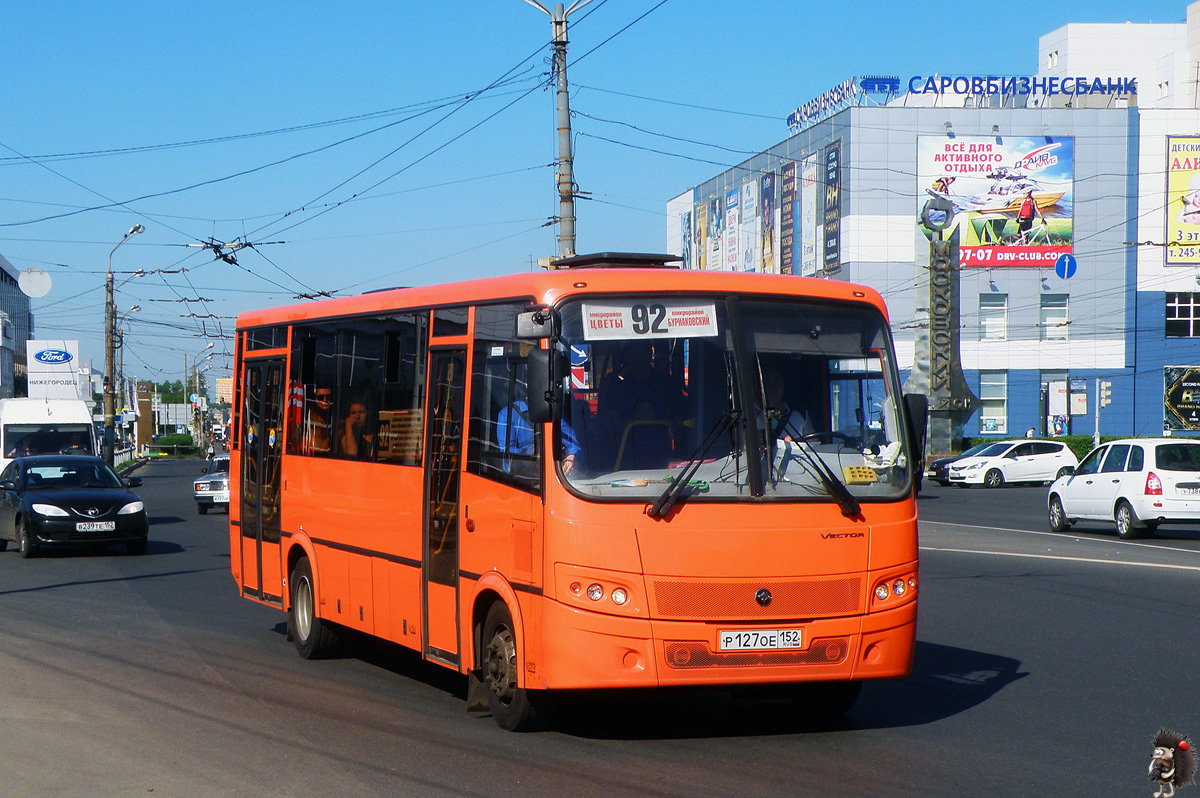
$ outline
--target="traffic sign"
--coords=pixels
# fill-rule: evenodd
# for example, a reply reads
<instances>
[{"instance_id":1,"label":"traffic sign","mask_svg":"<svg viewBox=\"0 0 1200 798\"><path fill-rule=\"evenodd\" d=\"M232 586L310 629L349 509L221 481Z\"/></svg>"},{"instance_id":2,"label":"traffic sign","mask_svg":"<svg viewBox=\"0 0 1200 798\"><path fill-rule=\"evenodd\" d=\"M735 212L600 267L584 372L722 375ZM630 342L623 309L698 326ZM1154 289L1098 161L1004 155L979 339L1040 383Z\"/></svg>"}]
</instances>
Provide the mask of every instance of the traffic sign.
<instances>
[{"instance_id":1,"label":"traffic sign","mask_svg":"<svg viewBox=\"0 0 1200 798\"><path fill-rule=\"evenodd\" d=\"M1075 273L1077 269L1077 260L1071 253L1063 253L1055 260L1055 271L1057 276L1062 279L1066 279L1072 277Z\"/></svg>"}]
</instances>

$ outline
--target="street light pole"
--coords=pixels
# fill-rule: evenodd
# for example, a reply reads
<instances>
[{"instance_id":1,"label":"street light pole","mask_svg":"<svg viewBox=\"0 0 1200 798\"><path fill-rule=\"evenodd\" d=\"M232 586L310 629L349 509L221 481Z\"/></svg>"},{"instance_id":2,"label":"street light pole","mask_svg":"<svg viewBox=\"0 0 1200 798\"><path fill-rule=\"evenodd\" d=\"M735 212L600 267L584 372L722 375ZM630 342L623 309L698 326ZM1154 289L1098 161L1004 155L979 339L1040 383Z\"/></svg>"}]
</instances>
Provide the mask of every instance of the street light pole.
<instances>
[{"instance_id":1,"label":"street light pole","mask_svg":"<svg viewBox=\"0 0 1200 798\"><path fill-rule=\"evenodd\" d=\"M116 250L133 236L144 232L143 224L135 224L116 246L109 252L106 282L105 332L105 370L104 393L104 429L103 456L110 466L114 463L114 441L115 437L114 420L115 389L114 382L114 345L115 321L114 278L112 268L112 258Z\"/></svg>"}]
</instances>

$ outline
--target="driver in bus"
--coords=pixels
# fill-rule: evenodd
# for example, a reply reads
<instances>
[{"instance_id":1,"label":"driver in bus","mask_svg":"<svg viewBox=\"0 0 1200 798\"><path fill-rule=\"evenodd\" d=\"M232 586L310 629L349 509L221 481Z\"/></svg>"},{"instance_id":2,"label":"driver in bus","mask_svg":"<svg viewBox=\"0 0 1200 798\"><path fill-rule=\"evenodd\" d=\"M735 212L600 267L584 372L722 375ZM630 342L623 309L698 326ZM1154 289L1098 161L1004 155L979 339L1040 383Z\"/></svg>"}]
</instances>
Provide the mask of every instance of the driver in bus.
<instances>
[{"instance_id":1,"label":"driver in bus","mask_svg":"<svg viewBox=\"0 0 1200 798\"><path fill-rule=\"evenodd\" d=\"M33 444L31 435L27 435L19 441L7 452L6 457L11 458L36 455L39 452Z\"/></svg>"},{"instance_id":2,"label":"driver in bus","mask_svg":"<svg viewBox=\"0 0 1200 798\"><path fill-rule=\"evenodd\" d=\"M498 411L496 420L497 444L504 454L533 455L535 447L534 431L528 418L528 405L524 399L515 399L510 406L502 408ZM563 450L561 463L564 475L570 473L574 467L582 448L569 424L565 420L560 423Z\"/></svg>"},{"instance_id":3,"label":"driver in bus","mask_svg":"<svg viewBox=\"0 0 1200 798\"><path fill-rule=\"evenodd\" d=\"M811 434L816 431L808 415L804 410L791 408L784 396L785 384L782 368L777 363L764 363L761 367L763 393L766 401L768 425L772 440L791 440Z\"/></svg>"}]
</instances>

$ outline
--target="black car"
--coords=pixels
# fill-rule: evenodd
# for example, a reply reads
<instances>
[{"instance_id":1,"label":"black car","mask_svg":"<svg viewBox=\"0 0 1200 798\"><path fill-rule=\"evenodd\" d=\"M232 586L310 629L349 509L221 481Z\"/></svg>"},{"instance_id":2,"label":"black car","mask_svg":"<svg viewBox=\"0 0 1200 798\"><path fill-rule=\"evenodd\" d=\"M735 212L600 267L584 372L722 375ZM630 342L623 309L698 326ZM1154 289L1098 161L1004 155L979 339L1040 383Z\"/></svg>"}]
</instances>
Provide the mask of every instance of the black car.
<instances>
[{"instance_id":1,"label":"black car","mask_svg":"<svg viewBox=\"0 0 1200 798\"><path fill-rule=\"evenodd\" d=\"M931 462L927 474L929 478L943 486L950 486L949 471L950 464L962 458L972 456L989 446L992 442L986 442L972 447L959 454L937 459Z\"/></svg>"},{"instance_id":2,"label":"black car","mask_svg":"<svg viewBox=\"0 0 1200 798\"><path fill-rule=\"evenodd\" d=\"M15 541L22 557L33 557L42 547L123 544L130 554L142 555L147 549L148 522L143 503L129 488L139 486L142 479L135 477L122 479L103 459L94 456L42 455L19 458L13 461L0 473L0 551L6 550L9 540Z\"/></svg>"}]
</instances>

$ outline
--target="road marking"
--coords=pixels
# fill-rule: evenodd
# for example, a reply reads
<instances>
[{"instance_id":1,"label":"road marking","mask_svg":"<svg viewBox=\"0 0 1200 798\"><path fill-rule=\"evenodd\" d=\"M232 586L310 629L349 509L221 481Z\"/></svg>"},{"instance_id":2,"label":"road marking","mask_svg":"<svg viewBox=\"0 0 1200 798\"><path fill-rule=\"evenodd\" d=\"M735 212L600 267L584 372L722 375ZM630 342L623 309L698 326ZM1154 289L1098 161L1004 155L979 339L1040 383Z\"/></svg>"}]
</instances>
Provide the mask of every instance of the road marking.
<instances>
[{"instance_id":1,"label":"road marking","mask_svg":"<svg viewBox=\"0 0 1200 798\"><path fill-rule=\"evenodd\" d=\"M1189 549L1181 549L1166 544L1081 537L1067 533L1059 533L1043 531L998 527L991 527L968 524L924 520L919 523L968 529L1013 532L1025 534L1052 537L1061 541L1070 540L1078 542L1102 544L1124 547L1135 547L1177 553L1194 555L1199 553Z\"/></svg>"},{"instance_id":2,"label":"road marking","mask_svg":"<svg viewBox=\"0 0 1200 798\"><path fill-rule=\"evenodd\" d=\"M1053 555L977 550L920 546L921 551L929 551L986 555L1008 557L1057 560L1112 565L1126 565L1138 567L1158 568L1193 571L1200 571L1200 566L1134 562L1125 560L1114 560Z\"/></svg>"}]
</instances>

